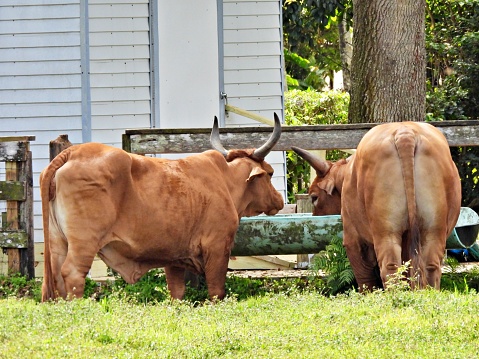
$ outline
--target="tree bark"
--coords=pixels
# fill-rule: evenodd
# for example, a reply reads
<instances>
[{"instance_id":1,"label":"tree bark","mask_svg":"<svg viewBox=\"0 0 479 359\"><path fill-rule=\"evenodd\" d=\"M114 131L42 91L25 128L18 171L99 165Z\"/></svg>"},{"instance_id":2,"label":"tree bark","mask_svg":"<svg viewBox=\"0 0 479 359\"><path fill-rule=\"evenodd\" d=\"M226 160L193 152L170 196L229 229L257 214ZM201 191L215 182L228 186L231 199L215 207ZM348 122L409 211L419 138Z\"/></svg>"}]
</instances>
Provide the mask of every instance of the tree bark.
<instances>
[{"instance_id":1,"label":"tree bark","mask_svg":"<svg viewBox=\"0 0 479 359\"><path fill-rule=\"evenodd\" d=\"M339 32L339 47L341 60L343 79L343 89L348 92L350 92L351 84L351 65L352 53L353 49L352 38L352 31L347 29L345 18L343 21L339 22L338 26Z\"/></svg>"},{"instance_id":2,"label":"tree bark","mask_svg":"<svg viewBox=\"0 0 479 359\"><path fill-rule=\"evenodd\" d=\"M425 117L425 78L426 74L425 45L425 0L353 0L354 13L353 18L354 29L349 116L349 123L373 123L407 121L423 121Z\"/></svg>"}]
</instances>

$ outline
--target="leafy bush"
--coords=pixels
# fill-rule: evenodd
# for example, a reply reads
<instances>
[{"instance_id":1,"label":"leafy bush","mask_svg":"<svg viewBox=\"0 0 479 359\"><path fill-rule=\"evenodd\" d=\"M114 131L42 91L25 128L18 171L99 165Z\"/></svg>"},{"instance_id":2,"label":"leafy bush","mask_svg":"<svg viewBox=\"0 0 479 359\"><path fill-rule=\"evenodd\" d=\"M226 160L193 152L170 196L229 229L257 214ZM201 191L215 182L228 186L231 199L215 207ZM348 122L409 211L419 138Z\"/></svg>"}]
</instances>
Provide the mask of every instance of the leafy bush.
<instances>
[{"instance_id":1,"label":"leafy bush","mask_svg":"<svg viewBox=\"0 0 479 359\"><path fill-rule=\"evenodd\" d=\"M427 0L428 16L426 16L426 34L427 68L428 85L427 92L427 120L457 120L478 118L479 108L479 65L477 60L479 56L479 0L458 1L454 0ZM462 206L469 206L474 200L479 201L478 191L479 174L477 167L479 156L479 147L467 147L463 148L451 148L453 158L460 171L462 186Z\"/></svg>"},{"instance_id":2,"label":"leafy bush","mask_svg":"<svg viewBox=\"0 0 479 359\"><path fill-rule=\"evenodd\" d=\"M285 93L285 121L286 125L294 126L303 125L334 124L347 124L348 118L349 95L347 92L335 91L318 92L311 90L290 90Z\"/></svg>"},{"instance_id":3,"label":"leafy bush","mask_svg":"<svg viewBox=\"0 0 479 359\"><path fill-rule=\"evenodd\" d=\"M462 202L462 206L471 206L474 200L479 200L479 147L451 147L451 155L458 169L461 180Z\"/></svg>"},{"instance_id":4,"label":"leafy bush","mask_svg":"<svg viewBox=\"0 0 479 359\"><path fill-rule=\"evenodd\" d=\"M269 277L257 278L246 278L233 276L227 276L225 286L227 297L234 297L238 300L243 300L252 297L275 293L288 292L292 290L308 291L312 290L322 292L325 286L322 278L273 278ZM155 269L150 271L141 278L140 281L134 284L128 284L119 276L115 273L115 281L103 286L102 290L110 295L114 295L138 303L160 302L170 298L167 288L166 278L162 269ZM203 276L199 276L199 280L196 286L187 285L184 300L193 303L203 303L208 300L208 294L206 282ZM103 297L101 295L95 297Z\"/></svg>"},{"instance_id":5,"label":"leafy bush","mask_svg":"<svg viewBox=\"0 0 479 359\"><path fill-rule=\"evenodd\" d=\"M463 120L468 118L464 115L464 109L462 103L467 95L467 91L458 86L455 82L455 77L449 76L444 81L442 87L433 87L429 80L427 84L426 101L426 121L458 120Z\"/></svg>"},{"instance_id":6,"label":"leafy bush","mask_svg":"<svg viewBox=\"0 0 479 359\"><path fill-rule=\"evenodd\" d=\"M31 298L39 301L41 297L41 284L34 279L29 280L24 276L19 275L21 274L14 274L10 276L0 276L0 299L10 297L25 298Z\"/></svg>"},{"instance_id":7,"label":"leafy bush","mask_svg":"<svg viewBox=\"0 0 479 359\"><path fill-rule=\"evenodd\" d=\"M320 270L326 272L326 285L330 294L334 295L341 292L344 292L357 286L353 272L344 247L342 242L342 238L338 236L334 236L326 249L315 256L312 263L311 268L312 273L314 274Z\"/></svg>"},{"instance_id":8,"label":"leafy bush","mask_svg":"<svg viewBox=\"0 0 479 359\"><path fill-rule=\"evenodd\" d=\"M275 294L297 294L313 292L328 296L348 291L356 286L349 263L339 237L336 237L323 253L316 257L307 276L292 278L275 278L267 276L259 278L228 276L226 282L226 288L227 296L240 301ZM88 278L84 298L90 298L98 302L103 306L105 311L109 311L109 303L113 300L118 299L135 304L155 304L170 300L163 271L159 269L155 269L144 275L138 283L132 285L125 282L117 275L110 281L100 283ZM11 297L32 299L36 302L40 302L41 296L41 281L35 280L28 280L23 276L16 275L12 276L0 276L0 299ZM474 290L479 293L479 270L459 271L452 268L442 275L441 284L441 290L446 291L468 293ZM203 281L198 288L187 287L185 302L195 304L208 303L206 286ZM328 256L333 260L329 262L322 262L321 256ZM327 272L326 278L323 272Z\"/></svg>"}]
</instances>

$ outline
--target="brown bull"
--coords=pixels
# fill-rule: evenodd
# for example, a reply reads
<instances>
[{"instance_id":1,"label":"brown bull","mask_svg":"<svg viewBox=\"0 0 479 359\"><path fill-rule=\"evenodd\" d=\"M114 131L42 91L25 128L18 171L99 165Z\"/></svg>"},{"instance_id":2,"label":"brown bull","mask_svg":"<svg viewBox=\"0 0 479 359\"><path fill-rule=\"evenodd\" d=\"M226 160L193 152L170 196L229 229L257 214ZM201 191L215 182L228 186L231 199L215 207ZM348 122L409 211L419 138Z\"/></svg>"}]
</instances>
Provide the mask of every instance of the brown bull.
<instances>
[{"instance_id":1,"label":"brown bull","mask_svg":"<svg viewBox=\"0 0 479 359\"><path fill-rule=\"evenodd\" d=\"M164 267L170 293L173 298L183 299L185 291L184 274L186 269L195 273L205 274L210 298L222 298L226 295L224 287L229 257L240 218L265 213L273 216L284 207L283 197L272 186L273 169L264 159L281 136L281 125L275 113L275 128L269 140L258 149L226 151L219 142L219 133L216 118L211 137L212 146L217 149L177 160L158 159L131 154L116 148L96 143L76 145L64 150L45 168L40 177L45 248L45 263L42 299L83 297L85 278L97 253L106 264L117 272L129 283L134 283L151 268Z\"/></svg>"},{"instance_id":2,"label":"brown bull","mask_svg":"<svg viewBox=\"0 0 479 359\"><path fill-rule=\"evenodd\" d=\"M457 222L461 203L461 189L458 171L451 157L448 144L443 134L433 126L425 123L404 122L378 125L369 131L359 143L356 153L347 159L336 162L324 161L299 148L292 149L312 165L318 174L308 190L314 205L314 215L341 214L344 228L343 242L360 290L384 286L389 275L396 273L399 266L411 259L411 275L417 278L419 287L430 286L438 289L440 285L441 265L445 250L446 240ZM375 273L378 266L381 279Z\"/></svg>"}]
</instances>

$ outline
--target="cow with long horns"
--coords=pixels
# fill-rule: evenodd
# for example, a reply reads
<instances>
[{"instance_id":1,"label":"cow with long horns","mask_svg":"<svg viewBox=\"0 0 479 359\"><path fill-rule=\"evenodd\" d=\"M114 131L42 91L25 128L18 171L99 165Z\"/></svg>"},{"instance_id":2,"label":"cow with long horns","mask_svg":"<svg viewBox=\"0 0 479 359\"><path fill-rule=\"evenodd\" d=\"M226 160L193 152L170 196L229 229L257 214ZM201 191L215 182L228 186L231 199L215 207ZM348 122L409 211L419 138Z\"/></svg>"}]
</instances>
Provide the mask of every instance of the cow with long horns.
<instances>
[{"instance_id":1,"label":"cow with long horns","mask_svg":"<svg viewBox=\"0 0 479 359\"><path fill-rule=\"evenodd\" d=\"M85 279L96 254L110 267L117 272L129 283L134 283L150 269L164 267L170 293L173 298L182 299L185 293L184 270L205 275L209 297L221 299L225 297L225 284L228 262L240 218L265 213L272 216L284 207L284 200L271 184L273 169L264 159L280 138L281 125L276 113L273 133L266 143L258 149L226 150L220 143L218 126L216 117L210 139L214 149L178 160L157 159L128 153L120 149L97 143L75 145L63 151L45 168L40 177L45 250L45 262L42 295L43 301L59 297L66 298L83 297Z\"/></svg>"},{"instance_id":2,"label":"cow with long horns","mask_svg":"<svg viewBox=\"0 0 479 359\"><path fill-rule=\"evenodd\" d=\"M341 214L344 228L343 242L360 290L385 286L390 275L395 274L403 263L411 261L410 276L415 287L429 286L440 289L441 264L445 251L446 239L453 229L459 216L461 201L461 186L457 169L451 157L447 140L439 130L427 123L401 122L378 125L370 130L359 143L356 153L347 159L335 162L325 161L300 148L293 147L294 151L306 160L316 170L317 176L311 184L309 191L314 207L313 215ZM379 266L380 278L375 268Z\"/></svg>"}]
</instances>

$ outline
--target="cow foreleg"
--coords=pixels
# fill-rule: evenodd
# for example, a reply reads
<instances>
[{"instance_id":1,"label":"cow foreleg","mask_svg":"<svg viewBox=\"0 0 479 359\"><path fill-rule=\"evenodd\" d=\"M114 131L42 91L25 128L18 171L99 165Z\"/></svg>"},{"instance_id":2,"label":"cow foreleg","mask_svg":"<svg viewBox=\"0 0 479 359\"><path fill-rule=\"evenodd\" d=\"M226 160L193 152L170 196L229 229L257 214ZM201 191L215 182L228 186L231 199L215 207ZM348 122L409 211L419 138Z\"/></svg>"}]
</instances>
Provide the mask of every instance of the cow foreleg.
<instances>
[{"instance_id":1,"label":"cow foreleg","mask_svg":"<svg viewBox=\"0 0 479 359\"><path fill-rule=\"evenodd\" d=\"M226 275L228 268L229 255L225 255L221 256L219 255L217 256L211 256L205 260L205 273L206 281L208 289L208 294L211 301L224 299L225 295L225 287Z\"/></svg>"},{"instance_id":2,"label":"cow foreleg","mask_svg":"<svg viewBox=\"0 0 479 359\"><path fill-rule=\"evenodd\" d=\"M184 268L169 266L164 267L167 283L168 289L172 298L182 300L184 297L186 288L184 276L185 276L185 270Z\"/></svg>"}]
</instances>

